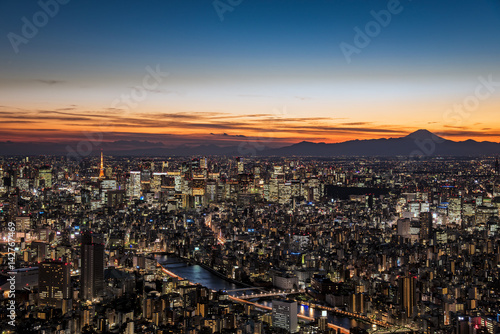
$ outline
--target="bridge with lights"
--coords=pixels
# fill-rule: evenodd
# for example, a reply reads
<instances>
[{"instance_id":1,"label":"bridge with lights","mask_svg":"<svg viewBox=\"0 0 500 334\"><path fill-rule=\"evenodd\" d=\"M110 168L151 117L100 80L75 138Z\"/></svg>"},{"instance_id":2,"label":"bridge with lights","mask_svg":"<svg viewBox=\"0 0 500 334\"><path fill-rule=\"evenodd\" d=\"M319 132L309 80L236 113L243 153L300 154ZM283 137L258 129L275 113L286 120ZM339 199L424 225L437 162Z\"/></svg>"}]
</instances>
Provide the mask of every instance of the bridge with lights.
<instances>
[{"instance_id":1,"label":"bridge with lights","mask_svg":"<svg viewBox=\"0 0 500 334\"><path fill-rule=\"evenodd\" d=\"M300 291L287 292L281 291L277 291L279 292L265 292L258 294L250 294L242 295L238 296L238 298L243 299L247 299L260 298L276 296L285 296L290 295L303 293Z\"/></svg>"}]
</instances>

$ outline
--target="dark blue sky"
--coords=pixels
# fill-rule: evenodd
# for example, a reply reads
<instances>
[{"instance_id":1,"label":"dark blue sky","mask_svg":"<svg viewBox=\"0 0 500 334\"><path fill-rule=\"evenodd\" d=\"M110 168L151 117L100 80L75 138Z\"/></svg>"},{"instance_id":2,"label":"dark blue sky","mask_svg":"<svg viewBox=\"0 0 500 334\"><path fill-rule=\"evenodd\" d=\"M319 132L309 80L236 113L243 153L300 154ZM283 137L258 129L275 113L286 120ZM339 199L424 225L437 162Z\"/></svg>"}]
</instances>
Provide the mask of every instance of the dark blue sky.
<instances>
[{"instance_id":1,"label":"dark blue sky","mask_svg":"<svg viewBox=\"0 0 500 334\"><path fill-rule=\"evenodd\" d=\"M18 0L4 1L0 2L0 62L2 66L0 82L5 107L32 110L39 108L62 108L73 105L82 109L103 110L119 94L140 82L146 67L159 65L171 75L161 86L168 96L153 96L143 103L137 112L167 111L178 112L268 113L271 108L286 104L295 117L314 115L320 117L348 118L357 122L380 122L372 126L414 124L418 118L401 117L402 108L408 106L406 116L421 112L429 122L443 121L441 115L435 119L430 116L473 91L479 76L500 75L500 1L488 0L400 0L400 13L392 15L390 23L374 36L369 44L350 56L349 63L341 49L341 42L354 45L355 27L365 30L365 25L374 20L371 13L387 9L387 1L307 1L245 0L223 15L222 22L212 1L199 0L155 1L69 1L25 44L18 44L16 53L8 37L10 32L22 36L23 16L32 22L33 16L42 9L36 1ZM480 122L491 115L486 112ZM468 120L470 128L476 122Z\"/></svg>"}]
</instances>

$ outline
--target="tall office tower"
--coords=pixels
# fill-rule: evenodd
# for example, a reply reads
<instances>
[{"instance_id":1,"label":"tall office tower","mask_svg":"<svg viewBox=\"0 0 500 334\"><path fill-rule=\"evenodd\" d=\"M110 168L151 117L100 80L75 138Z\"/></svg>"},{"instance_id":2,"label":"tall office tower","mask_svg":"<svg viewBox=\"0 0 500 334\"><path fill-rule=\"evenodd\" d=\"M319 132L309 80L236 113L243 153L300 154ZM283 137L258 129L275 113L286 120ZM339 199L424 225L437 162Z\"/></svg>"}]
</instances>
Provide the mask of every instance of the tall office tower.
<instances>
[{"instance_id":1,"label":"tall office tower","mask_svg":"<svg viewBox=\"0 0 500 334\"><path fill-rule=\"evenodd\" d=\"M13 217L15 217L19 215L21 211L19 208L19 195L15 193L11 193L9 196L9 214Z\"/></svg>"},{"instance_id":2,"label":"tall office tower","mask_svg":"<svg viewBox=\"0 0 500 334\"><path fill-rule=\"evenodd\" d=\"M328 328L327 316L320 316L322 317L318 318L318 326L321 331L325 331L329 329ZM325 310L324 312L326 312Z\"/></svg>"},{"instance_id":3,"label":"tall office tower","mask_svg":"<svg viewBox=\"0 0 500 334\"><path fill-rule=\"evenodd\" d=\"M71 307L71 300L72 296L71 289L71 284L70 267L69 263L66 263L58 261L45 261L40 263L39 270L38 284L39 288L40 304L42 306L51 306L55 308L61 308L64 315Z\"/></svg>"},{"instance_id":4,"label":"tall office tower","mask_svg":"<svg viewBox=\"0 0 500 334\"><path fill-rule=\"evenodd\" d=\"M261 334L263 330L262 329L263 325L262 327L262 322L258 321L260 322L255 322L254 327L254 334Z\"/></svg>"},{"instance_id":5,"label":"tall office tower","mask_svg":"<svg viewBox=\"0 0 500 334\"><path fill-rule=\"evenodd\" d=\"M200 160L200 168L203 169L207 169L208 167L207 158L205 157L201 157Z\"/></svg>"},{"instance_id":6,"label":"tall office tower","mask_svg":"<svg viewBox=\"0 0 500 334\"><path fill-rule=\"evenodd\" d=\"M244 159L242 157L238 157L237 159L236 157L237 165L237 170L238 174L244 173Z\"/></svg>"},{"instance_id":7,"label":"tall office tower","mask_svg":"<svg viewBox=\"0 0 500 334\"><path fill-rule=\"evenodd\" d=\"M452 223L457 223L461 222L462 206L462 197L453 197L449 199L448 214L449 222Z\"/></svg>"},{"instance_id":8,"label":"tall office tower","mask_svg":"<svg viewBox=\"0 0 500 334\"><path fill-rule=\"evenodd\" d=\"M273 300L272 303L272 322L273 326L284 329L291 333L297 332L297 302L287 300L283 301Z\"/></svg>"},{"instance_id":9,"label":"tall office tower","mask_svg":"<svg viewBox=\"0 0 500 334\"><path fill-rule=\"evenodd\" d=\"M104 279L104 247L102 234L101 235L86 231L82 236L81 253L81 271L80 284L81 282L80 297L83 300L90 300L98 297L103 293Z\"/></svg>"},{"instance_id":10,"label":"tall office tower","mask_svg":"<svg viewBox=\"0 0 500 334\"><path fill-rule=\"evenodd\" d=\"M190 165L189 166L190 169L189 178L191 178L195 175L199 174L200 172L200 158L193 158Z\"/></svg>"},{"instance_id":11,"label":"tall office tower","mask_svg":"<svg viewBox=\"0 0 500 334\"><path fill-rule=\"evenodd\" d=\"M398 296L399 302L401 309L405 314L408 319L414 316L416 311L416 278L411 276L407 277L400 277L398 280Z\"/></svg>"},{"instance_id":12,"label":"tall office tower","mask_svg":"<svg viewBox=\"0 0 500 334\"><path fill-rule=\"evenodd\" d=\"M428 244L430 239L432 238L432 212L421 212L419 217L420 223L420 242L426 244Z\"/></svg>"},{"instance_id":13,"label":"tall office tower","mask_svg":"<svg viewBox=\"0 0 500 334\"><path fill-rule=\"evenodd\" d=\"M361 293L354 293L356 294L351 294L349 301L349 308L350 312L357 313L364 313L364 306L365 302L364 299L364 295Z\"/></svg>"},{"instance_id":14,"label":"tall office tower","mask_svg":"<svg viewBox=\"0 0 500 334\"><path fill-rule=\"evenodd\" d=\"M127 192L127 196L135 198L139 198L141 194L141 172L139 171L130 171L130 177L128 181Z\"/></svg>"},{"instance_id":15,"label":"tall office tower","mask_svg":"<svg viewBox=\"0 0 500 334\"><path fill-rule=\"evenodd\" d=\"M400 236L406 237L406 238L410 236L410 219L406 218L404 219L398 219L397 224L397 235Z\"/></svg>"},{"instance_id":16,"label":"tall office tower","mask_svg":"<svg viewBox=\"0 0 500 334\"><path fill-rule=\"evenodd\" d=\"M50 166L46 166L44 167L39 169L39 176L40 180L43 180L43 186L46 188L51 188L52 186L52 169Z\"/></svg>"},{"instance_id":17,"label":"tall office tower","mask_svg":"<svg viewBox=\"0 0 500 334\"><path fill-rule=\"evenodd\" d=\"M103 156L103 152L101 151L100 163L100 167L99 178L101 179L105 177L104 170Z\"/></svg>"},{"instance_id":18,"label":"tall office tower","mask_svg":"<svg viewBox=\"0 0 500 334\"><path fill-rule=\"evenodd\" d=\"M33 253L34 251L36 255L35 260L35 261L40 262L44 261L46 257L49 253L49 244L48 244L44 242L32 241L31 244L30 248Z\"/></svg>"}]
</instances>

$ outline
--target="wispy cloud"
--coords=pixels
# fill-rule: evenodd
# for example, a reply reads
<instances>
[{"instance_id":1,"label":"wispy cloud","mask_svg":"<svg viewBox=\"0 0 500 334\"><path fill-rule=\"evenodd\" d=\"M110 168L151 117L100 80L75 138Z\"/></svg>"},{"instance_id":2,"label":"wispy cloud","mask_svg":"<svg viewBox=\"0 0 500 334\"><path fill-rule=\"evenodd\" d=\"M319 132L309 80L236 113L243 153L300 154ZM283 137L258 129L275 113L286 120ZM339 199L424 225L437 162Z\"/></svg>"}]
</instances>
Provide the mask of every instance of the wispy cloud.
<instances>
[{"instance_id":1,"label":"wispy cloud","mask_svg":"<svg viewBox=\"0 0 500 334\"><path fill-rule=\"evenodd\" d=\"M167 143L174 136L178 141L192 142L191 140L231 142L246 138L273 138L273 143L292 143L304 140L313 141L337 142L355 139L364 139L400 137L418 129L396 124L392 125L374 122L350 122L343 118L319 117L297 117L293 115L274 115L270 113L239 114L216 112L147 112L126 113L116 109L84 110L71 106L49 110L23 110L0 107L0 140L27 140L34 137L44 140L76 140L84 137L84 132L106 131L105 141L130 138L148 138L152 136L155 140ZM491 128L442 127L441 135L456 138L483 138L499 136L497 132L491 132ZM43 132L39 129L50 129Z\"/></svg>"},{"instance_id":2,"label":"wispy cloud","mask_svg":"<svg viewBox=\"0 0 500 334\"><path fill-rule=\"evenodd\" d=\"M256 94L239 94L236 96L242 97L259 98L272 98L272 96Z\"/></svg>"},{"instance_id":3,"label":"wispy cloud","mask_svg":"<svg viewBox=\"0 0 500 334\"><path fill-rule=\"evenodd\" d=\"M49 85L54 85L64 83L67 81L61 80L52 80L42 79L38 79L34 81Z\"/></svg>"},{"instance_id":4,"label":"wispy cloud","mask_svg":"<svg viewBox=\"0 0 500 334\"><path fill-rule=\"evenodd\" d=\"M311 97L305 97L299 96L295 96L295 98L303 101L306 100L311 100Z\"/></svg>"}]
</instances>

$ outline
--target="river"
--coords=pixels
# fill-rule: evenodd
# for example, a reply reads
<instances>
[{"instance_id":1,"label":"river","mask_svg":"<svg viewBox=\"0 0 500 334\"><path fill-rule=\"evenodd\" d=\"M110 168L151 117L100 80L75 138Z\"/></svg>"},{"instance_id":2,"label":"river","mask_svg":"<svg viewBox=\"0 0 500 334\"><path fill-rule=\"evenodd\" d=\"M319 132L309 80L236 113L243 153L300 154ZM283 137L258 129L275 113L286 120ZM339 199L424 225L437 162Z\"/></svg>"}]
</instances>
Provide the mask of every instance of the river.
<instances>
[{"instance_id":1,"label":"river","mask_svg":"<svg viewBox=\"0 0 500 334\"><path fill-rule=\"evenodd\" d=\"M187 279L191 282L200 284L210 289L217 290L233 290L245 287L243 286L229 282L221 278L198 265L186 265L183 260L176 257L160 255L156 257L159 263L164 265L164 267L175 274ZM367 329L372 326L357 320L339 316L328 311L328 322L348 329L356 327ZM320 317L322 313L321 310L317 310L306 305L299 304L298 307L299 314L300 314L312 317ZM271 307L273 303L269 300L265 299L257 301L260 304Z\"/></svg>"}]
</instances>

